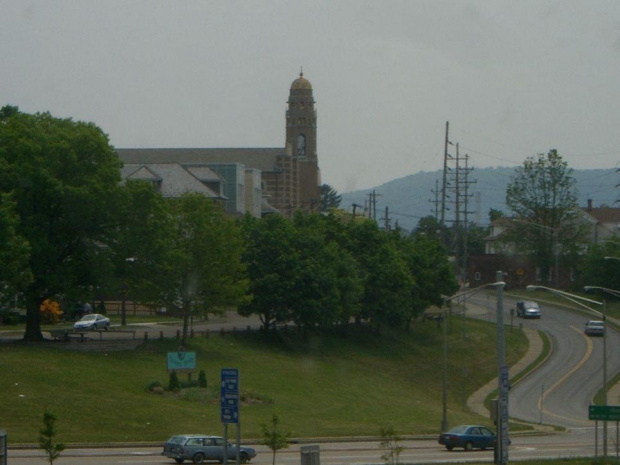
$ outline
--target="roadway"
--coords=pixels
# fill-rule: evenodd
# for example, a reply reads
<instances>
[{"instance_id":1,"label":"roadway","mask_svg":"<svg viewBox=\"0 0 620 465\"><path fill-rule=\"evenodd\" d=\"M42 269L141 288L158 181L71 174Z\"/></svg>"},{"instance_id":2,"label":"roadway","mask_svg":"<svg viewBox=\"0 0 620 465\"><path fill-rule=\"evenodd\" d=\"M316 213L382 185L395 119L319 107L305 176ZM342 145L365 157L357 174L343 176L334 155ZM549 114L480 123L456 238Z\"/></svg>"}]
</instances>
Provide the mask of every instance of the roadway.
<instances>
[{"instance_id":1,"label":"roadway","mask_svg":"<svg viewBox=\"0 0 620 465\"><path fill-rule=\"evenodd\" d=\"M510 460L565 458L569 457L594 455L594 444L587 435L554 435L513 437L510 449ZM161 456L162 446L148 446L150 447L73 449L66 450L54 463L58 465L76 465L86 463L90 465L124 465L157 464L166 465L175 464L173 460ZM400 442L404 448L399 458L399 463L426 463L493 462L493 452L488 450L467 452L460 450L448 451L434 439L404 440ZM380 449L378 441L354 441L350 442L320 442L320 465L382 464L386 462L380 457L384 452ZM26 450L10 450L10 461L11 465L30 465L44 462L44 455L36 448ZM292 444L289 448L277 452L276 461L279 465L298 465L301 461L300 444ZM250 445L258 450L257 457L250 462L251 465L272 465L272 452L263 445Z\"/></svg>"},{"instance_id":2,"label":"roadway","mask_svg":"<svg viewBox=\"0 0 620 465\"><path fill-rule=\"evenodd\" d=\"M583 330L586 322L591 319L601 319L594 315L590 316L540 302L541 306L541 319L528 319L514 318L513 322L546 333L552 341L552 352L543 365L516 384L510 391L510 417L533 423L555 425L570 429L579 428L593 428L594 422L588 420L588 407L592 402L595 395L603 386L603 338L586 336ZM620 345L620 336L617 331L607 328L607 380L611 380L616 373L620 372L620 352L614 349ZM515 305L515 299L504 299L504 323L509 324L511 320L509 312ZM487 311L477 317L495 321L495 311ZM608 404L618 404L618 399L608 398Z\"/></svg>"}]
</instances>

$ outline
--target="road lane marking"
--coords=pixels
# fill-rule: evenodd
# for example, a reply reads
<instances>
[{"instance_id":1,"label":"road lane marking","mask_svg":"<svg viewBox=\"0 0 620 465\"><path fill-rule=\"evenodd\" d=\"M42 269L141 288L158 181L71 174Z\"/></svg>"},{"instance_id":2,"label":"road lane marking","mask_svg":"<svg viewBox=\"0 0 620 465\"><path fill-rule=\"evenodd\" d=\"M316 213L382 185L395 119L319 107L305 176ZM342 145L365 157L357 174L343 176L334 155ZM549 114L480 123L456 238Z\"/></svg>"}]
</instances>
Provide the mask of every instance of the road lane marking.
<instances>
[{"instance_id":1,"label":"road lane marking","mask_svg":"<svg viewBox=\"0 0 620 465\"><path fill-rule=\"evenodd\" d=\"M593 350L593 344L591 338L587 338L582 332L581 330L571 325L570 328L582 335L586 341L587 349L582 359L568 372L561 378L552 385L539 397L537 405L539 409L545 414L558 418L586 424L590 424L591 422L560 415L551 412L544 408L543 409L544 400L548 395L565 381L575 372L584 365L591 355Z\"/></svg>"}]
</instances>

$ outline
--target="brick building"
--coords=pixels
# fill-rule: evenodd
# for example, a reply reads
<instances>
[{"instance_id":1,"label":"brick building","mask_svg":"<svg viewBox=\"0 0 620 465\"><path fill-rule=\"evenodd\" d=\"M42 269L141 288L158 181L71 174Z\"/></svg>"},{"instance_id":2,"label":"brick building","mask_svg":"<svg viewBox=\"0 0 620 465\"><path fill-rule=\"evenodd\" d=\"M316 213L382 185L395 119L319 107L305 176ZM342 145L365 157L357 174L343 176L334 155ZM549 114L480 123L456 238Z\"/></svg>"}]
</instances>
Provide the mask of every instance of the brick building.
<instances>
[{"instance_id":1,"label":"brick building","mask_svg":"<svg viewBox=\"0 0 620 465\"><path fill-rule=\"evenodd\" d=\"M199 192L212 199L223 202L228 213L240 215L247 213L257 216L278 212L289 217L297 210L311 211L318 208L321 179L317 153L317 117L311 83L301 74L290 86L287 111L285 117L286 126L284 146L273 148L123 148L117 149L119 157L124 164L122 175L125 180L136 179L151 181L165 196L176 196L188 191Z\"/></svg>"}]
</instances>

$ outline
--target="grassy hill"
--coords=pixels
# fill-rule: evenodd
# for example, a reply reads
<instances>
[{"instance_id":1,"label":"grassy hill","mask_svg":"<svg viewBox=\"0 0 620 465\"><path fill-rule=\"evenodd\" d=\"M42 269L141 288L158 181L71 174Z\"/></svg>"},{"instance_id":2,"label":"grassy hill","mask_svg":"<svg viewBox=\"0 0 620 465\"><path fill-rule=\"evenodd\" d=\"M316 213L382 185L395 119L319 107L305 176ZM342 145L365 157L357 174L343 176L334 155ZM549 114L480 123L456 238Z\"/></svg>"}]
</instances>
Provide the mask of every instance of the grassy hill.
<instances>
[{"instance_id":1,"label":"grassy hill","mask_svg":"<svg viewBox=\"0 0 620 465\"><path fill-rule=\"evenodd\" d=\"M364 329L305 336L292 329L267 338L257 332L192 339L188 349L197 353L198 369L207 372L208 389L192 388L176 393L155 394L147 388L155 380L167 387L166 353L178 350L178 342L173 340L149 342L132 351L70 351L61 342L36 345L13 343L0 347L0 428L6 429L10 443L36 443L45 407L56 414L60 441L71 443L87 442L162 441L172 434L198 432L220 434L219 380L221 368L239 368L242 395L241 426L243 438L261 438L261 424L268 423L274 412L281 417L283 428L295 437L357 436L377 435L382 427L392 426L398 434L438 433L442 414L442 330L435 321L420 322L409 332L382 332L379 336ZM470 394L496 375L495 325L454 316L449 326L448 387L449 421L452 425L469 422L489 424L489 420L470 413L464 404ZM512 364L524 354L527 343L522 333L516 330L506 332L507 363Z\"/></svg>"}]
</instances>

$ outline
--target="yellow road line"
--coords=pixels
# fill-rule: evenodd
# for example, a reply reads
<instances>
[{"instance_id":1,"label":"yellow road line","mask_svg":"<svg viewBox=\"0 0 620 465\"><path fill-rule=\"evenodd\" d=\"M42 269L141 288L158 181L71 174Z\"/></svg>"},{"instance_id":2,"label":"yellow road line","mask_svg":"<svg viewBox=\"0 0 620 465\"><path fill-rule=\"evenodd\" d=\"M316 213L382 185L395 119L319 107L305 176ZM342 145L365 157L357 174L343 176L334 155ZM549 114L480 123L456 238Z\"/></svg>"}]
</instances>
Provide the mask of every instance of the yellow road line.
<instances>
[{"instance_id":1,"label":"yellow road line","mask_svg":"<svg viewBox=\"0 0 620 465\"><path fill-rule=\"evenodd\" d=\"M585 424L589 424L592 422L562 416L551 412L543 408L545 398L555 389L560 385L576 371L583 366L592 354L593 348L592 340L584 335L581 330L573 326L569 326L574 330L581 334L587 342L587 349L582 359L568 372L545 391L543 393L539 398L537 404L539 409L545 414L558 418L580 422Z\"/></svg>"}]
</instances>

